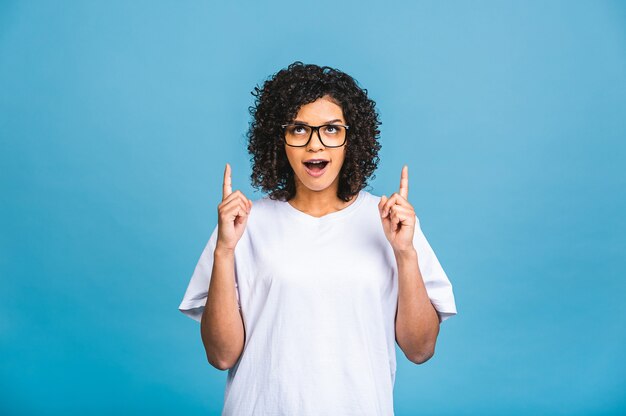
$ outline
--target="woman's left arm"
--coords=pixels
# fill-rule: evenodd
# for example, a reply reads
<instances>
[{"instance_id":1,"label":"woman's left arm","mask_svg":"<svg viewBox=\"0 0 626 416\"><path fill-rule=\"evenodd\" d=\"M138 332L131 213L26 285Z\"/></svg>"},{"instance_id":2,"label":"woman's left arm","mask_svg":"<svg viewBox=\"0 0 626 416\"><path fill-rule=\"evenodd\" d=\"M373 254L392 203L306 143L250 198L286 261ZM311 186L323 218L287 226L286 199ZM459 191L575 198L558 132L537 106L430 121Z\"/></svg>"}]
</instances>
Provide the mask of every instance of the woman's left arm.
<instances>
[{"instance_id":1,"label":"woman's left arm","mask_svg":"<svg viewBox=\"0 0 626 416\"><path fill-rule=\"evenodd\" d=\"M378 205L385 234L393 249L397 264L398 276L398 303L395 322L396 341L408 359L417 364L424 363L434 355L436 341L439 331L439 317L428 296L419 267L417 251L413 245L413 239L416 221L414 209L408 201L408 167L404 166L402 170L399 192L393 194L388 198L383 195Z\"/></svg>"},{"instance_id":2,"label":"woman's left arm","mask_svg":"<svg viewBox=\"0 0 626 416\"><path fill-rule=\"evenodd\" d=\"M408 359L417 364L424 363L434 355L436 341L439 331L439 317L429 298L419 269L417 252L414 248L403 252L394 251L398 269L398 302L395 325L396 341Z\"/></svg>"}]
</instances>

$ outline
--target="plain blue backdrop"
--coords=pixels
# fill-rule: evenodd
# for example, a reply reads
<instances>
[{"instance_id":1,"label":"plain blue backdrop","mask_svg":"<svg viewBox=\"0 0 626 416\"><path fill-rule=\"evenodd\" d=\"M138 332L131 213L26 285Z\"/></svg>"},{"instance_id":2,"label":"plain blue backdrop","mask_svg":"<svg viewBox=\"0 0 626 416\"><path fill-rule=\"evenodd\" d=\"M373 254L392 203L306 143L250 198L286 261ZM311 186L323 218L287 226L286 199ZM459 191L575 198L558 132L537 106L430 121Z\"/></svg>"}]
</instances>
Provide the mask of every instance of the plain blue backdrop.
<instances>
[{"instance_id":1,"label":"plain blue backdrop","mask_svg":"<svg viewBox=\"0 0 626 416\"><path fill-rule=\"evenodd\" d=\"M368 191L379 195L396 191L403 163L410 166L410 197L429 240L453 284L459 314L443 323L434 358L420 366L410 363L399 350L394 404L397 415L549 415L624 414L626 410L625 309L626 233L626 8L623 3L606 1L446 2L210 2L192 1L20 2L0 2L0 409L2 415L131 414L219 414L226 374L211 367L205 359L198 324L176 310L194 267L216 221L224 163L233 165L233 184L254 199L261 197L249 184L250 165L245 136L254 86L295 60L336 67L352 75L377 103L382 122L381 162Z\"/></svg>"}]
</instances>

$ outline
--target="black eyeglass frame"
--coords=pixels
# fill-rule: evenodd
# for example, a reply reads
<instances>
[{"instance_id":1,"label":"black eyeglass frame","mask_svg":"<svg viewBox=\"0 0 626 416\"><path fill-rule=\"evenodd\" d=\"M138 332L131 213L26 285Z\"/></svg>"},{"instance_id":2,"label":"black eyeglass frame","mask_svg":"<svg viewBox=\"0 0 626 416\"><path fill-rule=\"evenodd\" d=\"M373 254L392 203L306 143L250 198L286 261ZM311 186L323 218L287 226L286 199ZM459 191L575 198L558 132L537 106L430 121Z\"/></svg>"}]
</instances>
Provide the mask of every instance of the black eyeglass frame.
<instances>
[{"instance_id":1,"label":"black eyeglass frame","mask_svg":"<svg viewBox=\"0 0 626 416\"><path fill-rule=\"evenodd\" d=\"M290 123L282 124L281 127L283 130L282 140L286 143L285 144L291 147L303 147L307 146L312 138L314 132L317 132L318 137L320 141L324 147L332 148L336 148L344 146L346 142L348 134L349 126L340 124L326 124L318 126L313 126L306 124ZM318 130L322 127L334 127L344 127L346 130L346 134L343 143L339 145L333 146L329 146L324 143ZM307 127L311 128L311 133L307 141L302 145L294 145L287 143L284 133L284 131L287 126L296 126Z\"/></svg>"}]
</instances>

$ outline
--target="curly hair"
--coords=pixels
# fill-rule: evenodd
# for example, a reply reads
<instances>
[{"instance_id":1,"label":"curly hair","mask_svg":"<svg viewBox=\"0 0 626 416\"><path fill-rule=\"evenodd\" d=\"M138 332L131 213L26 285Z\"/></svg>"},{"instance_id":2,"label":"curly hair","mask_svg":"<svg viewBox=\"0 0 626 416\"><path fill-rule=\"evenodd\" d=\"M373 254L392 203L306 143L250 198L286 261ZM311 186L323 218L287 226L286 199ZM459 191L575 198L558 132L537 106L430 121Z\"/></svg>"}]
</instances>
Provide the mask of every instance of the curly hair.
<instances>
[{"instance_id":1,"label":"curly hair","mask_svg":"<svg viewBox=\"0 0 626 416\"><path fill-rule=\"evenodd\" d=\"M366 89L360 88L352 77L334 68L304 63L297 61L278 72L264 82L262 88L256 86L251 94L256 97L254 106L248 107L252 118L247 134L248 140L248 150L251 155L252 169L251 180L254 187L268 193L270 198L284 201L292 199L296 193L294 174L287 157L282 136L283 132L280 125L294 120L301 106L315 101L324 96L330 96L333 101L342 108L346 123L350 128L346 145L344 162L339 174L339 184L337 196L344 201L348 201L367 185L367 180L375 178L374 172L379 162L378 153L381 147L379 140L380 132L378 128L380 124L374 101L368 98Z\"/></svg>"}]
</instances>

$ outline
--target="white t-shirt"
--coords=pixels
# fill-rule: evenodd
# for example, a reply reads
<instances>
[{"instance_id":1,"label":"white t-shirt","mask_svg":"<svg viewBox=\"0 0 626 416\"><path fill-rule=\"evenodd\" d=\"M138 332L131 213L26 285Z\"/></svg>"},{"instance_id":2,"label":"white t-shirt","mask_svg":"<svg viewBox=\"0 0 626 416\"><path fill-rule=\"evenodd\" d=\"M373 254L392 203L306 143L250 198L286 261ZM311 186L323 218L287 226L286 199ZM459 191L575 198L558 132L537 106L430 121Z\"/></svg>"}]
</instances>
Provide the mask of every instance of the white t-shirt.
<instances>
[{"instance_id":1,"label":"white t-shirt","mask_svg":"<svg viewBox=\"0 0 626 416\"><path fill-rule=\"evenodd\" d=\"M398 294L397 264L391 246L384 234L377 204L381 198L361 190L356 200L344 209L317 218L296 209L286 202L264 198L254 201L246 228L235 250L235 285L246 334L244 349L236 365L228 371L222 415L393 415L393 390L396 368L395 337L395 318ZM430 299L442 321L457 313L451 284L420 228L417 220L414 237L420 270ZM191 318L200 321L207 297L217 236L216 226L196 266L179 309Z\"/></svg>"}]
</instances>

